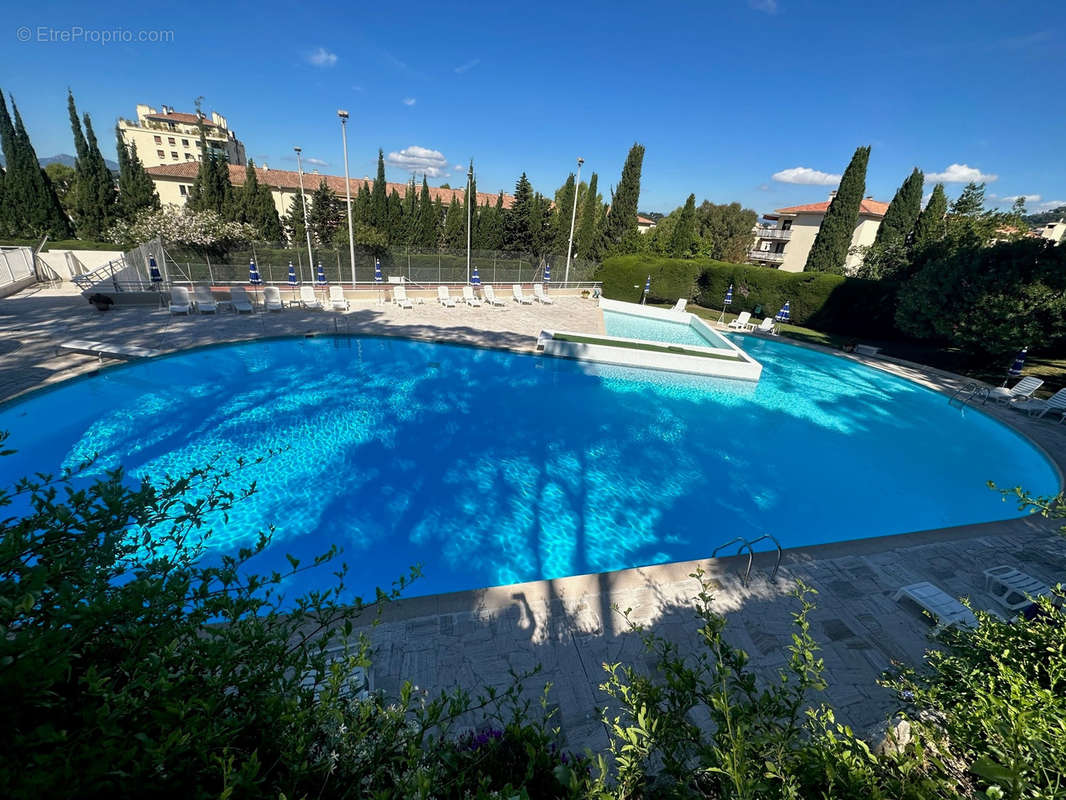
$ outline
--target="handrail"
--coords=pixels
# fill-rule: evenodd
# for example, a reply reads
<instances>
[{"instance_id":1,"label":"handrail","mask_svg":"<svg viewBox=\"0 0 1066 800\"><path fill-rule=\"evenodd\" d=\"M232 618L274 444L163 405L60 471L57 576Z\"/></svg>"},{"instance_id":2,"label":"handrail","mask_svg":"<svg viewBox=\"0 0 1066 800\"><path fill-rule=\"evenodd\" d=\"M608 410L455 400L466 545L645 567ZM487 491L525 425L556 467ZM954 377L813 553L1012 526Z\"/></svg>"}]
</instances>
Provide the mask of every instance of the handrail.
<instances>
[{"instance_id":1,"label":"handrail","mask_svg":"<svg viewBox=\"0 0 1066 800\"><path fill-rule=\"evenodd\" d=\"M738 536L719 546L712 551L711 558L715 558L719 552L737 543L741 543L735 555L739 556L746 548L748 552L748 560L742 581L746 585L749 580L755 552L752 546L759 542L768 539L774 543L777 553L775 564L770 576L770 581L775 582L783 555L782 547L776 538L769 533L765 533L751 540Z\"/></svg>"},{"instance_id":2,"label":"handrail","mask_svg":"<svg viewBox=\"0 0 1066 800\"><path fill-rule=\"evenodd\" d=\"M971 400L975 400L978 396L983 396L983 404L987 402L991 395L991 391L989 387L973 382L971 382L958 389L950 396L948 401L949 405L954 405L957 400L960 408L969 404Z\"/></svg>"}]
</instances>

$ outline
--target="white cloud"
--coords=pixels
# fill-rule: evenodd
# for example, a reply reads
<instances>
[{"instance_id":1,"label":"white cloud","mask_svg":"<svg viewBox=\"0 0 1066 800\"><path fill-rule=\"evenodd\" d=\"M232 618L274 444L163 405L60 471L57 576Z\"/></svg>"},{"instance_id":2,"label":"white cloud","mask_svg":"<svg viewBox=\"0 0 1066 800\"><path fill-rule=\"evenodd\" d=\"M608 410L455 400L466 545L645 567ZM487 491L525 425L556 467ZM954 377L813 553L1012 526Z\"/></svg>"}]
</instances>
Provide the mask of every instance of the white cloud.
<instances>
[{"instance_id":1,"label":"white cloud","mask_svg":"<svg viewBox=\"0 0 1066 800\"><path fill-rule=\"evenodd\" d=\"M826 173L806 167L795 167L777 172L772 175L773 180L784 183L834 186L840 183L841 175Z\"/></svg>"},{"instance_id":2,"label":"white cloud","mask_svg":"<svg viewBox=\"0 0 1066 800\"><path fill-rule=\"evenodd\" d=\"M1009 203L1013 203L1019 199L1023 199L1026 204L1039 203L1042 198L1040 194L1029 194L1027 195L1019 195L998 197L995 195L990 195L990 198L998 199Z\"/></svg>"},{"instance_id":3,"label":"white cloud","mask_svg":"<svg viewBox=\"0 0 1066 800\"><path fill-rule=\"evenodd\" d=\"M308 55L308 60L312 65L320 67L332 67L338 62L338 56L322 47L319 47Z\"/></svg>"},{"instance_id":4,"label":"white cloud","mask_svg":"<svg viewBox=\"0 0 1066 800\"><path fill-rule=\"evenodd\" d=\"M1036 210L1041 211L1047 211L1056 209L1061 207L1066 206L1066 200L1053 200L1049 201L1040 201L1035 207Z\"/></svg>"},{"instance_id":5,"label":"white cloud","mask_svg":"<svg viewBox=\"0 0 1066 800\"><path fill-rule=\"evenodd\" d=\"M759 191L770 191L770 185L765 183L764 183L762 184L761 184L757 187Z\"/></svg>"},{"instance_id":6,"label":"white cloud","mask_svg":"<svg viewBox=\"0 0 1066 800\"><path fill-rule=\"evenodd\" d=\"M475 58L461 65L454 68L454 73L461 74L475 67L480 63L480 59Z\"/></svg>"},{"instance_id":7,"label":"white cloud","mask_svg":"<svg viewBox=\"0 0 1066 800\"><path fill-rule=\"evenodd\" d=\"M925 182L940 182L947 183L992 182L998 179L998 175L982 173L979 169L963 164L953 163L942 172L938 173L925 172Z\"/></svg>"},{"instance_id":8,"label":"white cloud","mask_svg":"<svg viewBox=\"0 0 1066 800\"><path fill-rule=\"evenodd\" d=\"M403 99L403 103L408 106L414 106L416 103L416 98L408 97Z\"/></svg>"},{"instance_id":9,"label":"white cloud","mask_svg":"<svg viewBox=\"0 0 1066 800\"><path fill-rule=\"evenodd\" d=\"M308 157L304 160L309 164L317 166L328 166L328 162L324 160L317 158L312 157Z\"/></svg>"},{"instance_id":10,"label":"white cloud","mask_svg":"<svg viewBox=\"0 0 1066 800\"><path fill-rule=\"evenodd\" d=\"M769 14L775 14L778 9L777 0L748 0L748 4L752 9Z\"/></svg>"},{"instance_id":11,"label":"white cloud","mask_svg":"<svg viewBox=\"0 0 1066 800\"><path fill-rule=\"evenodd\" d=\"M412 173L423 173L430 177L438 177L446 172L448 161L441 152L418 146L410 146L398 152L389 152L385 161L391 166L399 167Z\"/></svg>"}]
</instances>

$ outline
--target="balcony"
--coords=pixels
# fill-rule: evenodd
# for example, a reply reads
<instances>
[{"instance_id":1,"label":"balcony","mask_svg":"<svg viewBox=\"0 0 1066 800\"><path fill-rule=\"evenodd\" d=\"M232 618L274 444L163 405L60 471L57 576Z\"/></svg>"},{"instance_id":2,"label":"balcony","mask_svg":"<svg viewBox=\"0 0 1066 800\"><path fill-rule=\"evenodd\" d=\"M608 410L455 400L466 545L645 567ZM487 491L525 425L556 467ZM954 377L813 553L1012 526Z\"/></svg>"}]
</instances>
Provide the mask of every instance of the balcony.
<instances>
[{"instance_id":1,"label":"balcony","mask_svg":"<svg viewBox=\"0 0 1066 800\"><path fill-rule=\"evenodd\" d=\"M759 261L771 263L782 263L785 257L785 253L777 253L769 251L755 250L750 250L748 257L750 261Z\"/></svg>"},{"instance_id":2,"label":"balcony","mask_svg":"<svg viewBox=\"0 0 1066 800\"><path fill-rule=\"evenodd\" d=\"M757 228L755 232L756 238L763 239L781 241L785 241L791 239L792 229L768 228Z\"/></svg>"}]
</instances>

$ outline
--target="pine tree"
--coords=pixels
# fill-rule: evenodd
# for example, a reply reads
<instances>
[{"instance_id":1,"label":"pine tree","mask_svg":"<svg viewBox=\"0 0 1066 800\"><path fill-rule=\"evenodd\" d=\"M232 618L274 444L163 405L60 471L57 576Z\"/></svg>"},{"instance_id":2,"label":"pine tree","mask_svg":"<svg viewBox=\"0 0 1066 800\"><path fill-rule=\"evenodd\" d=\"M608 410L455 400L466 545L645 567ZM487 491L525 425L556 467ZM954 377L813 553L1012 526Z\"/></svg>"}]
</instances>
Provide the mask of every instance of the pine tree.
<instances>
[{"instance_id":1,"label":"pine tree","mask_svg":"<svg viewBox=\"0 0 1066 800\"><path fill-rule=\"evenodd\" d=\"M604 236L608 247L616 247L621 245L627 234L637 230L637 222L642 164L645 148L641 145L635 143L630 150L623 168L619 184L612 197L611 206L607 216Z\"/></svg>"},{"instance_id":2,"label":"pine tree","mask_svg":"<svg viewBox=\"0 0 1066 800\"><path fill-rule=\"evenodd\" d=\"M341 218L341 208L337 195L329 187L323 177L318 186L312 194L309 200L308 217L308 225L311 231L312 239L316 246L322 247L332 245L335 234L340 224Z\"/></svg>"},{"instance_id":3,"label":"pine tree","mask_svg":"<svg viewBox=\"0 0 1066 800\"><path fill-rule=\"evenodd\" d=\"M47 234L54 239L69 238L72 234L69 220L63 211L52 183L40 164L13 98L11 97L13 122L0 90L0 137L7 165L5 174L2 216L5 221L4 226L14 236L21 238L39 237Z\"/></svg>"},{"instance_id":4,"label":"pine tree","mask_svg":"<svg viewBox=\"0 0 1066 800\"><path fill-rule=\"evenodd\" d=\"M533 244L533 238L531 226L531 217L533 213L534 197L532 187L524 171L516 183L514 201L510 210L506 213L504 244L505 249L517 252L531 252Z\"/></svg>"},{"instance_id":5,"label":"pine tree","mask_svg":"<svg viewBox=\"0 0 1066 800\"><path fill-rule=\"evenodd\" d=\"M430 195L427 178L424 174L417 213L413 245L427 248L436 246L437 221L434 217L435 210Z\"/></svg>"},{"instance_id":6,"label":"pine tree","mask_svg":"<svg viewBox=\"0 0 1066 800\"><path fill-rule=\"evenodd\" d=\"M262 240L269 242L281 242L284 236L281 223L270 187L260 184L258 190L252 224L257 230Z\"/></svg>"},{"instance_id":7,"label":"pine tree","mask_svg":"<svg viewBox=\"0 0 1066 800\"><path fill-rule=\"evenodd\" d=\"M550 252L553 239L551 201L539 193L534 193L534 199L530 219L531 247L533 254L539 257Z\"/></svg>"},{"instance_id":8,"label":"pine tree","mask_svg":"<svg viewBox=\"0 0 1066 800\"><path fill-rule=\"evenodd\" d=\"M383 151L379 149L377 173L373 186L371 198L371 224L380 231L387 231L388 221L388 204Z\"/></svg>"},{"instance_id":9,"label":"pine tree","mask_svg":"<svg viewBox=\"0 0 1066 800\"><path fill-rule=\"evenodd\" d=\"M478 222L475 228L476 242L474 246L478 249L493 250L499 250L503 248L504 228L503 192L498 196L495 204L491 205L487 204L481 208L478 214Z\"/></svg>"},{"instance_id":10,"label":"pine tree","mask_svg":"<svg viewBox=\"0 0 1066 800\"><path fill-rule=\"evenodd\" d=\"M601 252L602 231L598 228L602 211L602 201L598 194L598 177L596 173L592 173L580 210L580 220L575 237L575 251L580 258L598 260Z\"/></svg>"},{"instance_id":11,"label":"pine tree","mask_svg":"<svg viewBox=\"0 0 1066 800\"><path fill-rule=\"evenodd\" d=\"M132 143L127 147L118 127L116 125L116 150L118 157L119 173L118 214L121 218L132 221L142 211L160 208L160 200L153 184L137 154L136 144Z\"/></svg>"},{"instance_id":12,"label":"pine tree","mask_svg":"<svg viewBox=\"0 0 1066 800\"><path fill-rule=\"evenodd\" d=\"M282 222L289 245L293 247L300 247L306 240L303 204L299 192L293 194L288 211Z\"/></svg>"},{"instance_id":13,"label":"pine tree","mask_svg":"<svg viewBox=\"0 0 1066 800\"><path fill-rule=\"evenodd\" d=\"M985 183L977 184L971 181L964 188L961 194L951 205L949 212L951 216L956 217L962 216L973 217L978 216L984 212L985 192Z\"/></svg>"},{"instance_id":14,"label":"pine tree","mask_svg":"<svg viewBox=\"0 0 1066 800\"><path fill-rule=\"evenodd\" d=\"M843 175L837 192L829 206L810 250L805 268L809 271L843 274L854 231L858 221L860 207L865 191L865 179L870 147L858 147Z\"/></svg>"},{"instance_id":15,"label":"pine tree","mask_svg":"<svg viewBox=\"0 0 1066 800\"><path fill-rule=\"evenodd\" d=\"M916 167L899 188L891 201L875 237L875 244L888 244L904 242L913 230L921 209L921 203L924 181L924 176L921 170Z\"/></svg>"},{"instance_id":16,"label":"pine tree","mask_svg":"<svg viewBox=\"0 0 1066 800\"><path fill-rule=\"evenodd\" d=\"M570 237L571 220L574 210L576 187L574 174L570 173L566 181L555 194L554 212L552 216L553 238L551 249L553 253L561 255L565 258Z\"/></svg>"},{"instance_id":17,"label":"pine tree","mask_svg":"<svg viewBox=\"0 0 1066 800\"><path fill-rule=\"evenodd\" d=\"M207 145L205 128L201 119L199 126L199 143L202 156L197 175L188 196L187 205L195 211L214 211L226 219L234 219L237 215L237 204L229 176L229 167L224 157L214 153Z\"/></svg>"},{"instance_id":18,"label":"pine tree","mask_svg":"<svg viewBox=\"0 0 1066 800\"><path fill-rule=\"evenodd\" d=\"M698 242L696 227L695 194L690 194L674 226L669 245L670 255L676 258L687 257L693 255Z\"/></svg>"},{"instance_id":19,"label":"pine tree","mask_svg":"<svg viewBox=\"0 0 1066 800\"><path fill-rule=\"evenodd\" d=\"M368 184L364 181L355 198L354 221L356 227L362 226L367 227L371 225L371 192Z\"/></svg>"},{"instance_id":20,"label":"pine tree","mask_svg":"<svg viewBox=\"0 0 1066 800\"><path fill-rule=\"evenodd\" d=\"M919 249L942 238L946 231L945 220L948 206L943 184L938 183L934 188L929 201L919 215L914 227L911 242L912 249Z\"/></svg>"}]
</instances>

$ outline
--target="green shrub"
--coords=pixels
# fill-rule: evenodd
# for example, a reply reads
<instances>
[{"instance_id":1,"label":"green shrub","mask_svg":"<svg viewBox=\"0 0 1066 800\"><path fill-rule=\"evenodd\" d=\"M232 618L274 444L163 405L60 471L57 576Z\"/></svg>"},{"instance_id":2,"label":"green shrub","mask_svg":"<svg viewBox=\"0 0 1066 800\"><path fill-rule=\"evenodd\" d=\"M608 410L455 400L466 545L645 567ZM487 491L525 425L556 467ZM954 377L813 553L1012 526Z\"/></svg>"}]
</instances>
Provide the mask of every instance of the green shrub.
<instances>
[{"instance_id":1,"label":"green shrub","mask_svg":"<svg viewBox=\"0 0 1066 800\"><path fill-rule=\"evenodd\" d=\"M672 302L678 298L688 298L707 308L720 309L728 286L734 286L733 301L729 309L733 313L747 311L764 315L774 314L790 300L791 321L798 325L840 334L876 338L894 338L899 336L894 323L897 286L893 283L840 276L824 273L792 273L760 266L732 264L705 259L676 259L645 255L633 255L606 259L597 274L606 297L638 302L647 274L652 278L649 300Z\"/></svg>"},{"instance_id":2,"label":"green shrub","mask_svg":"<svg viewBox=\"0 0 1066 800\"><path fill-rule=\"evenodd\" d=\"M102 242L83 240L49 240L43 249L43 253L52 250L67 249L74 250L115 251L124 249L113 242ZM16 239L0 240L0 246L10 246L29 247L35 249L40 245L40 240Z\"/></svg>"}]
</instances>

